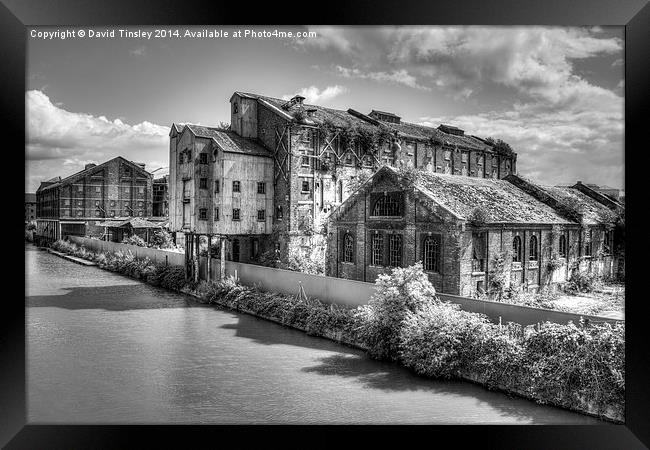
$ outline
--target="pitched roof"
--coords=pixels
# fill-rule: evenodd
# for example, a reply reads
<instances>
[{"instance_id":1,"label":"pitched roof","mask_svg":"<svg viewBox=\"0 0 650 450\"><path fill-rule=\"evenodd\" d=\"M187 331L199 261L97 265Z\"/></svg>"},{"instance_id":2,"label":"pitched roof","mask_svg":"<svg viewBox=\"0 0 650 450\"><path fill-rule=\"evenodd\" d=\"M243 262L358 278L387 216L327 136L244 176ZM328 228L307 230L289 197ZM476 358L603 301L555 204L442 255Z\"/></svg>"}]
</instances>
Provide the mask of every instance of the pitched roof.
<instances>
[{"instance_id":1,"label":"pitched roof","mask_svg":"<svg viewBox=\"0 0 650 450\"><path fill-rule=\"evenodd\" d=\"M587 225L594 225L603 223L607 223L611 220L612 214L612 210L605 205L572 187L560 186L553 186L537 185L540 188L556 199L566 204L575 206L583 215L583 222Z\"/></svg>"},{"instance_id":2,"label":"pitched roof","mask_svg":"<svg viewBox=\"0 0 650 450\"><path fill-rule=\"evenodd\" d=\"M358 191L372 184L372 180L380 174L387 172L391 173L410 184L426 196L441 206L453 215L462 220L469 220L475 208L481 207L486 213L486 224L571 224L575 223L564 218L554 209L505 180L473 177L428 172L423 170L414 170L412 179L389 166L384 166L361 186ZM353 197L354 193L344 204Z\"/></svg>"},{"instance_id":3,"label":"pitched roof","mask_svg":"<svg viewBox=\"0 0 650 450\"><path fill-rule=\"evenodd\" d=\"M392 130L402 134L407 138L426 140L430 138L437 137L443 142L452 147L457 146L472 149L479 149L491 151L492 147L483 140L471 135L463 135L461 136L450 134L432 127L404 122L398 123L388 122L379 120L380 123ZM304 109L315 109L313 116L308 119L316 119L315 123L321 123L326 120L331 122L333 125L342 127L355 125L364 126L368 126L369 122L347 111L308 104L303 104ZM282 106L288 101L281 99L275 98L252 93L241 92L237 91L236 94L246 98L257 99L262 99L283 111ZM390 114L396 117L400 117L390 113L373 110L382 114Z\"/></svg>"},{"instance_id":4,"label":"pitched roof","mask_svg":"<svg viewBox=\"0 0 650 450\"><path fill-rule=\"evenodd\" d=\"M216 128L190 124L186 124L186 126L195 136L214 140L217 145L225 152L239 153L252 155L265 156L270 156L269 151L253 140L249 139L243 138L232 131L226 131Z\"/></svg>"},{"instance_id":5,"label":"pitched roof","mask_svg":"<svg viewBox=\"0 0 650 450\"><path fill-rule=\"evenodd\" d=\"M134 228L160 228L162 224L149 221L145 219L137 217L127 218L128 219L120 218L112 220L108 220L100 223L98 226L115 228L122 227L126 225L130 225Z\"/></svg>"}]
</instances>

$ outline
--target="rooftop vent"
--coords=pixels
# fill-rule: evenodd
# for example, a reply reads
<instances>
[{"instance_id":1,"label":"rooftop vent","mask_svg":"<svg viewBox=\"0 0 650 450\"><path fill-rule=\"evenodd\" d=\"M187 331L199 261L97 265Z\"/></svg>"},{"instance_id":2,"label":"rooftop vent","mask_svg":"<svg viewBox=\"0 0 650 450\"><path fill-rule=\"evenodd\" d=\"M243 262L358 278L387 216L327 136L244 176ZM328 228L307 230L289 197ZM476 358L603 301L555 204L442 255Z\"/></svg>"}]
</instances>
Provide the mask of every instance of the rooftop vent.
<instances>
[{"instance_id":1,"label":"rooftop vent","mask_svg":"<svg viewBox=\"0 0 650 450\"><path fill-rule=\"evenodd\" d=\"M464 135L464 130L461 129L457 127L449 125L442 124L437 128L441 131L449 134L456 135Z\"/></svg>"},{"instance_id":2,"label":"rooftop vent","mask_svg":"<svg viewBox=\"0 0 650 450\"><path fill-rule=\"evenodd\" d=\"M90 169L91 168L96 167L96 164L94 163L89 163L85 165L84 170Z\"/></svg>"},{"instance_id":3,"label":"rooftop vent","mask_svg":"<svg viewBox=\"0 0 650 450\"><path fill-rule=\"evenodd\" d=\"M299 95L295 95L297 96L292 97L289 101L282 105L282 108L286 110L290 109L293 106L297 104L301 106L303 105L303 100L304 102L305 97Z\"/></svg>"},{"instance_id":4,"label":"rooftop vent","mask_svg":"<svg viewBox=\"0 0 650 450\"><path fill-rule=\"evenodd\" d=\"M373 110L367 115L373 118L381 121L399 124L401 121L401 117L393 113L382 111L377 110Z\"/></svg>"}]
</instances>

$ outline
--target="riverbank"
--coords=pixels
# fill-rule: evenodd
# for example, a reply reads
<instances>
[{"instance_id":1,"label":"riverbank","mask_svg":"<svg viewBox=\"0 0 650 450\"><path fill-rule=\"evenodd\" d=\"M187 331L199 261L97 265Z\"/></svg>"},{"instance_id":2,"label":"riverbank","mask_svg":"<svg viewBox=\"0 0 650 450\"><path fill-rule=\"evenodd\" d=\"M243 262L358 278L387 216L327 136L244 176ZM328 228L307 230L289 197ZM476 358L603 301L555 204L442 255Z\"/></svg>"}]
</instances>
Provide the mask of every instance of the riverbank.
<instances>
[{"instance_id":1,"label":"riverbank","mask_svg":"<svg viewBox=\"0 0 650 450\"><path fill-rule=\"evenodd\" d=\"M415 335L413 339L418 345L404 347L399 355L393 354L393 359L421 374L466 380L500 391L620 423L624 421L624 384L605 388L612 380L603 379L610 368L606 365L588 374L583 366L570 365L567 358L586 358L591 348L586 343L581 346L567 346L567 342L577 338L610 346L612 339L600 335L600 327L581 328L574 325L543 324L537 331L510 336L512 329L489 324L478 314L457 311L449 305L440 303L438 312L455 318L450 324L437 324L431 329L430 318L423 316L427 335ZM222 282L185 282L184 268L152 265L150 261L123 254L96 254L68 243L56 243L55 249L97 262L99 267L193 296L203 303L216 304L262 318L340 343L372 352L374 344L366 332L372 324L360 314L360 310L325 304L317 300L264 292L254 288L239 285L233 279ZM445 340L448 333L456 333L463 328L463 321L473 321L477 333L451 336L451 344ZM439 350L444 352L454 370L441 373L436 367ZM433 338L443 338L439 346L423 353L420 349L432 341L432 330L435 334ZM479 344L481 354L489 358L466 358L461 354L469 349L475 353ZM621 329L612 330L611 326L603 325L601 329L617 337ZM608 348L622 359L624 347ZM530 364L524 365L515 363L524 357ZM624 381L624 369L618 364L615 369L621 371Z\"/></svg>"}]
</instances>

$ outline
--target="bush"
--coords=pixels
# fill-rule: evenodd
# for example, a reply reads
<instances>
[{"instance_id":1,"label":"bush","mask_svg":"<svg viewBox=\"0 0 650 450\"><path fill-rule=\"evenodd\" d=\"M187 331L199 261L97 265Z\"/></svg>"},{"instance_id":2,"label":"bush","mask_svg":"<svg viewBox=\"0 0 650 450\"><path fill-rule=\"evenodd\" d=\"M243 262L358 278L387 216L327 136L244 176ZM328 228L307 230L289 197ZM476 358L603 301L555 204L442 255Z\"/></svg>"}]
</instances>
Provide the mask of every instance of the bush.
<instances>
[{"instance_id":1,"label":"bush","mask_svg":"<svg viewBox=\"0 0 650 450\"><path fill-rule=\"evenodd\" d=\"M599 281L596 275L591 273L582 272L578 270L573 270L570 279L564 286L565 292L572 294L583 293L587 293L591 292L599 285Z\"/></svg>"},{"instance_id":2,"label":"bush","mask_svg":"<svg viewBox=\"0 0 650 450\"><path fill-rule=\"evenodd\" d=\"M134 234L134 235L127 238L122 241L123 244L133 245L141 247L146 247L146 243L145 242L142 238L137 235Z\"/></svg>"},{"instance_id":3,"label":"bush","mask_svg":"<svg viewBox=\"0 0 650 450\"><path fill-rule=\"evenodd\" d=\"M434 289L423 270L421 262L408 268L399 268L393 269L390 275L381 274L376 281L377 292L373 295L368 304L358 308L357 318L361 321L360 338L368 346L371 357L392 360L396 360L399 352L400 336L403 327L407 312L416 312L429 302L437 302Z\"/></svg>"},{"instance_id":4,"label":"bush","mask_svg":"<svg viewBox=\"0 0 650 450\"><path fill-rule=\"evenodd\" d=\"M150 247L162 249L171 248L175 248L175 246L171 233L163 229L161 229L153 232L153 233L150 239Z\"/></svg>"}]
</instances>

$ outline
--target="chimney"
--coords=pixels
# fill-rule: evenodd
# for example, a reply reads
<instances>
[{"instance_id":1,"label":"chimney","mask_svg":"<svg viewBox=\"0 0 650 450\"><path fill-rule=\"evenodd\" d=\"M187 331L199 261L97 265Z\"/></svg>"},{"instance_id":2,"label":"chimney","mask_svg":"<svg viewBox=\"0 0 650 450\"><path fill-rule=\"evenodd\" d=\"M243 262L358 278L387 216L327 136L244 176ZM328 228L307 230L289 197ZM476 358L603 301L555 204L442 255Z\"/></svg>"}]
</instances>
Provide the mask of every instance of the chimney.
<instances>
[{"instance_id":1,"label":"chimney","mask_svg":"<svg viewBox=\"0 0 650 450\"><path fill-rule=\"evenodd\" d=\"M85 165L84 170L90 169L91 168L96 167L96 164L92 163L89 163Z\"/></svg>"}]
</instances>

